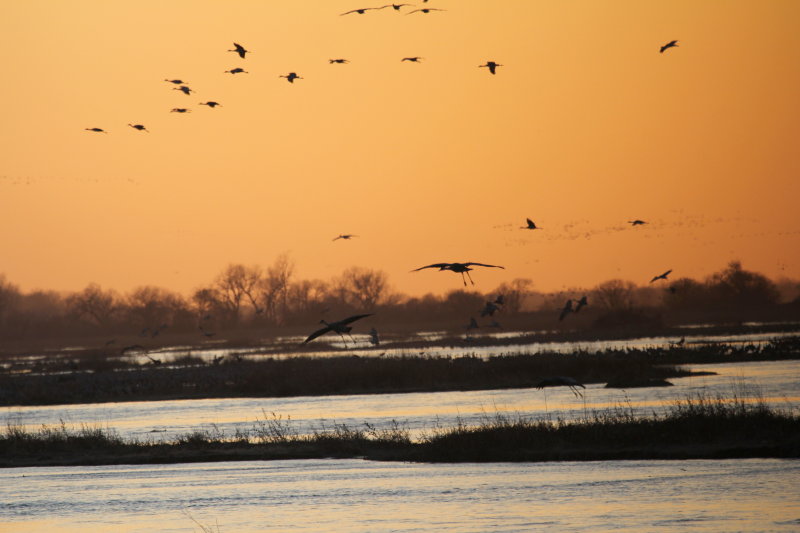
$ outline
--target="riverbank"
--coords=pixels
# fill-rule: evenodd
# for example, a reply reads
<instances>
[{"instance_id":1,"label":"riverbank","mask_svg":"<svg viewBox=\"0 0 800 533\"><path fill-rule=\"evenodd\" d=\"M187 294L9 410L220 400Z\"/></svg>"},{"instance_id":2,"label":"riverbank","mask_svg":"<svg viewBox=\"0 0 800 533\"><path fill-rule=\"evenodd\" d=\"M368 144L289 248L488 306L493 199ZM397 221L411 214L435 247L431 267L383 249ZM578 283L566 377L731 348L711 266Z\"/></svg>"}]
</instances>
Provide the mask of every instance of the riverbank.
<instances>
[{"instance_id":1,"label":"riverbank","mask_svg":"<svg viewBox=\"0 0 800 533\"><path fill-rule=\"evenodd\" d=\"M753 402L742 398L707 397L702 395L687 398L658 413L645 417L635 417L632 411L623 407L592 413L577 421L512 417L496 414L473 426L461 424L448 428L435 428L414 441L402 425L379 431L368 424L355 428L337 424L308 434L297 434L290 420L275 416L258 421L250 431L227 435L220 432L196 431L166 442L123 439L113 430L94 427L43 427L36 431L26 431L20 427L8 426L0 436L0 467L183 463L197 462L329 458L358 458L385 461L444 462L572 461L637 459L692 459L769 457L800 458L800 417L768 407L762 400Z\"/></svg>"}]
</instances>

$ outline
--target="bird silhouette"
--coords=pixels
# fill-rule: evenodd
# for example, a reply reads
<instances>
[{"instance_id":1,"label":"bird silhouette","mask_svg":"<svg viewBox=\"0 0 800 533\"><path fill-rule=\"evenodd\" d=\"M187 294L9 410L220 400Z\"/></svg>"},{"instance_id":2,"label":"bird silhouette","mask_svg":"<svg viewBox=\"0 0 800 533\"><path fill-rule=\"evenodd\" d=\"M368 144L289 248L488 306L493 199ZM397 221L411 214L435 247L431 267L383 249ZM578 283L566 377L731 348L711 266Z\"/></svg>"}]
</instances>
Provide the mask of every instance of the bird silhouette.
<instances>
[{"instance_id":1,"label":"bird silhouette","mask_svg":"<svg viewBox=\"0 0 800 533\"><path fill-rule=\"evenodd\" d=\"M505 303L504 300L504 295L502 294L500 294L495 298L494 303L498 305L502 305Z\"/></svg>"},{"instance_id":2,"label":"bird silhouette","mask_svg":"<svg viewBox=\"0 0 800 533\"><path fill-rule=\"evenodd\" d=\"M233 49L227 50L230 52L234 52L238 54L241 58L245 58L246 53L250 52L241 45L239 44L234 42L233 44L235 48Z\"/></svg>"},{"instance_id":3,"label":"bird silhouette","mask_svg":"<svg viewBox=\"0 0 800 533\"><path fill-rule=\"evenodd\" d=\"M140 124L131 124L129 123L128 125L133 128L139 131L142 131L149 132L144 125Z\"/></svg>"},{"instance_id":4,"label":"bird silhouette","mask_svg":"<svg viewBox=\"0 0 800 533\"><path fill-rule=\"evenodd\" d=\"M400 11L400 8L404 6L412 6L412 4L402 3L404 4L388 4L375 9L383 9L388 7L392 7L395 11Z\"/></svg>"},{"instance_id":5,"label":"bird silhouette","mask_svg":"<svg viewBox=\"0 0 800 533\"><path fill-rule=\"evenodd\" d=\"M581 308L587 306L588 304L587 296L585 294L581 299L577 301L577 304L574 310L575 313L579 312Z\"/></svg>"},{"instance_id":6,"label":"bird silhouette","mask_svg":"<svg viewBox=\"0 0 800 533\"><path fill-rule=\"evenodd\" d=\"M192 111L186 108L174 108L170 111L172 112L179 113L185 113L190 112Z\"/></svg>"},{"instance_id":7,"label":"bird silhouette","mask_svg":"<svg viewBox=\"0 0 800 533\"><path fill-rule=\"evenodd\" d=\"M585 389L585 386L573 378L566 376L555 376L542 379L535 386L536 389L542 389L548 387L566 386L570 388L576 397L583 395L577 390L577 386Z\"/></svg>"},{"instance_id":8,"label":"bird silhouette","mask_svg":"<svg viewBox=\"0 0 800 533\"><path fill-rule=\"evenodd\" d=\"M354 315L338 321L329 323L322 319L320 323L325 324L325 327L319 329L309 335L302 344L305 344L322 335L329 332L334 332L340 335L345 343L346 344L343 334L348 334L352 338L350 334L352 326L347 325L358 320L372 315L372 313L368 314L362 314Z\"/></svg>"},{"instance_id":9,"label":"bird silhouette","mask_svg":"<svg viewBox=\"0 0 800 533\"><path fill-rule=\"evenodd\" d=\"M209 102L205 102L198 104L201 105L205 105L211 108L214 108L218 106L221 106L221 104L215 101L207 101Z\"/></svg>"},{"instance_id":10,"label":"bird silhouette","mask_svg":"<svg viewBox=\"0 0 800 533\"><path fill-rule=\"evenodd\" d=\"M642 225L646 224L646 222L642 220L638 219L634 219L636 220L628 221L628 223L629 223L633 226Z\"/></svg>"},{"instance_id":11,"label":"bird silhouette","mask_svg":"<svg viewBox=\"0 0 800 533\"><path fill-rule=\"evenodd\" d=\"M364 14L367 10L371 10L382 9L380 8L361 8L357 9L351 10L350 11L343 13L339 15L342 16L349 14L355 13L360 14Z\"/></svg>"},{"instance_id":12,"label":"bird silhouette","mask_svg":"<svg viewBox=\"0 0 800 533\"><path fill-rule=\"evenodd\" d=\"M426 14L427 14L433 11L446 11L445 9L435 8L419 8L421 9L416 9L411 11L406 14L409 15L413 13L420 12Z\"/></svg>"},{"instance_id":13,"label":"bird silhouette","mask_svg":"<svg viewBox=\"0 0 800 533\"><path fill-rule=\"evenodd\" d=\"M474 329L479 329L480 326L478 324L475 318L471 317L469 322L465 327L466 331L468 332Z\"/></svg>"},{"instance_id":14,"label":"bird silhouette","mask_svg":"<svg viewBox=\"0 0 800 533\"><path fill-rule=\"evenodd\" d=\"M334 238L333 241L340 240L338 239L348 240L354 237L358 237L358 235L350 234L340 234L340 235Z\"/></svg>"},{"instance_id":15,"label":"bird silhouette","mask_svg":"<svg viewBox=\"0 0 800 533\"><path fill-rule=\"evenodd\" d=\"M178 85L182 85L187 83L182 80L178 79L174 79L170 80L171 79L165 79L164 81Z\"/></svg>"},{"instance_id":16,"label":"bird silhouette","mask_svg":"<svg viewBox=\"0 0 800 533\"><path fill-rule=\"evenodd\" d=\"M95 127L91 128L85 128L85 130L93 132L103 133L107 133L106 131L101 128Z\"/></svg>"},{"instance_id":17,"label":"bird silhouette","mask_svg":"<svg viewBox=\"0 0 800 533\"><path fill-rule=\"evenodd\" d=\"M487 67L489 69L490 73L494 75L496 72L496 68L503 65L497 63L493 61L486 61L488 62L484 65L480 65L479 68L483 67Z\"/></svg>"},{"instance_id":18,"label":"bird silhouette","mask_svg":"<svg viewBox=\"0 0 800 533\"><path fill-rule=\"evenodd\" d=\"M672 272L672 269L669 270L657 276L655 276L651 279L650 283L652 283L660 279L662 279L667 280L667 276Z\"/></svg>"},{"instance_id":19,"label":"bird silhouette","mask_svg":"<svg viewBox=\"0 0 800 533\"><path fill-rule=\"evenodd\" d=\"M541 228L536 226L536 225L531 219L527 218L526 219L527 225L520 228L523 229L530 229L528 230L543 229Z\"/></svg>"},{"instance_id":20,"label":"bird silhouette","mask_svg":"<svg viewBox=\"0 0 800 533\"><path fill-rule=\"evenodd\" d=\"M495 312L497 312L500 308L496 302L488 301L480 312L481 317L489 316L493 316Z\"/></svg>"},{"instance_id":21,"label":"bird silhouette","mask_svg":"<svg viewBox=\"0 0 800 533\"><path fill-rule=\"evenodd\" d=\"M244 70L243 68L237 67L230 70L224 71L224 73L238 74L239 73L249 73L249 72Z\"/></svg>"},{"instance_id":22,"label":"bird silhouette","mask_svg":"<svg viewBox=\"0 0 800 533\"><path fill-rule=\"evenodd\" d=\"M456 273L460 273L465 286L467 285L466 279L467 277L474 286L474 282L468 272L472 270L471 266L479 266L505 269L503 266L485 264L474 262L466 262L464 263L438 263L425 266L413 270L410 272L414 272L429 268L439 268L440 271L444 271L448 270Z\"/></svg>"},{"instance_id":23,"label":"bird silhouette","mask_svg":"<svg viewBox=\"0 0 800 533\"><path fill-rule=\"evenodd\" d=\"M559 321L563 321L563 320L569 313L574 312L573 306L572 305L573 301L572 299L568 299L559 316Z\"/></svg>"},{"instance_id":24,"label":"bird silhouette","mask_svg":"<svg viewBox=\"0 0 800 533\"><path fill-rule=\"evenodd\" d=\"M174 90L178 90L182 92L186 95L189 95L193 92L192 89L185 85L175 88L172 89Z\"/></svg>"},{"instance_id":25,"label":"bird silhouette","mask_svg":"<svg viewBox=\"0 0 800 533\"><path fill-rule=\"evenodd\" d=\"M329 63L332 64L336 63L337 64L344 64L350 62L346 59L342 58L339 58L335 59L329 59Z\"/></svg>"},{"instance_id":26,"label":"bird silhouette","mask_svg":"<svg viewBox=\"0 0 800 533\"><path fill-rule=\"evenodd\" d=\"M660 53L664 53L664 51L670 48L674 47L678 47L678 42L677 40L673 40L660 47Z\"/></svg>"},{"instance_id":27,"label":"bird silhouette","mask_svg":"<svg viewBox=\"0 0 800 533\"><path fill-rule=\"evenodd\" d=\"M415 63L421 62L424 58L416 56L414 57L403 57L405 58L401 59L401 62L409 61L410 62L417 62Z\"/></svg>"},{"instance_id":28,"label":"bird silhouette","mask_svg":"<svg viewBox=\"0 0 800 533\"><path fill-rule=\"evenodd\" d=\"M379 335L377 330L373 327L369 332L370 336L370 343L374 346L378 346L380 343Z\"/></svg>"},{"instance_id":29,"label":"bird silhouette","mask_svg":"<svg viewBox=\"0 0 800 533\"><path fill-rule=\"evenodd\" d=\"M303 79L303 78L299 76L294 72L290 72L288 75L282 75L278 76L281 77L286 78L291 84L296 79Z\"/></svg>"}]
</instances>

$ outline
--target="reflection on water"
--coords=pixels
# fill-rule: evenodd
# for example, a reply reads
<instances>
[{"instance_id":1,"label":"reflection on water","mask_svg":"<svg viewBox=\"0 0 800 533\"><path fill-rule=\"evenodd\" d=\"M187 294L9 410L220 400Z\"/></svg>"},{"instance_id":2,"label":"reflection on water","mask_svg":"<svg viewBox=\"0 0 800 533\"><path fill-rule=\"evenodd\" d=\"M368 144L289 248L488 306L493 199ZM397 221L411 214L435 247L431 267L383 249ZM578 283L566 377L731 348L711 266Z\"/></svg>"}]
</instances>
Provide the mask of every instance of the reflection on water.
<instances>
[{"instance_id":1,"label":"reflection on water","mask_svg":"<svg viewBox=\"0 0 800 533\"><path fill-rule=\"evenodd\" d=\"M470 532L501 531L797 531L800 526L800 499L796 490L800 472L800 460L636 461L434 465L371 462L355 460L311 460L175 465L4 469L0 473L0 530L102 533L106 532L199 531L198 523L222 532L291 531L318 532L447 531Z\"/></svg>"},{"instance_id":2,"label":"reflection on water","mask_svg":"<svg viewBox=\"0 0 800 533\"><path fill-rule=\"evenodd\" d=\"M772 405L791 410L800 410L800 361L763 362L692 365L692 370L711 370L719 375L671 379L675 387L628 389L605 389L602 384L588 385L582 397L575 397L567 387L540 390L532 389L508 389L480 391L276 398L242 398L19 407L4 408L5 423L21 424L35 430L43 424L55 425L63 421L68 425L87 424L113 428L122 435L147 440L171 439L198 429L221 431L228 436L252 430L256 420L274 414L291 419L291 426L300 433L309 433L335 423L358 427L367 422L379 429L389 429L395 420L408 428L414 437L439 425L451 428L460 421L471 424L501 413L537 418L547 417L573 419L591 415L592 411L617 407L633 410L635 414L646 416L692 394L761 396Z\"/></svg>"}]
</instances>

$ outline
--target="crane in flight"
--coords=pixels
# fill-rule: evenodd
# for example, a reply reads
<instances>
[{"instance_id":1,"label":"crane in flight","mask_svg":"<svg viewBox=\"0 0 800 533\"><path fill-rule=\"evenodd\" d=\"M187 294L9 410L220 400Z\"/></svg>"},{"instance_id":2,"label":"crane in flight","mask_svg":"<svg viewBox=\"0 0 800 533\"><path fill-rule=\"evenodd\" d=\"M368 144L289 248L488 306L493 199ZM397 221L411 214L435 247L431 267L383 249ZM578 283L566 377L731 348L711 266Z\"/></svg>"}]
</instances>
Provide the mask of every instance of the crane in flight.
<instances>
[{"instance_id":1,"label":"crane in flight","mask_svg":"<svg viewBox=\"0 0 800 533\"><path fill-rule=\"evenodd\" d=\"M320 321L321 324L325 324L325 327L318 329L309 335L302 344L305 344L322 335L329 332L334 332L340 335L346 346L346 341L344 337L345 333L349 335L352 339L350 332L352 329L351 323L361 319L372 315L372 313L368 314L362 314L354 315L344 319L330 323L323 320Z\"/></svg>"},{"instance_id":2,"label":"crane in flight","mask_svg":"<svg viewBox=\"0 0 800 533\"><path fill-rule=\"evenodd\" d=\"M192 89L185 85L181 85L180 87L174 88L172 89L174 90L178 90L182 92L186 95L190 95L193 92Z\"/></svg>"},{"instance_id":3,"label":"crane in flight","mask_svg":"<svg viewBox=\"0 0 800 533\"><path fill-rule=\"evenodd\" d=\"M91 127L93 128L84 128L85 130L93 132L101 133L105 133L107 134L108 132L101 128L95 127Z\"/></svg>"},{"instance_id":4,"label":"crane in flight","mask_svg":"<svg viewBox=\"0 0 800 533\"><path fill-rule=\"evenodd\" d=\"M286 78L291 84L296 79L303 79L303 78L299 76L294 72L291 72L287 75L281 75L278 77Z\"/></svg>"},{"instance_id":5,"label":"crane in flight","mask_svg":"<svg viewBox=\"0 0 800 533\"><path fill-rule=\"evenodd\" d=\"M232 68L234 69L224 71L224 73L236 74L241 73L250 73L242 68L238 67L235 68Z\"/></svg>"},{"instance_id":6,"label":"crane in flight","mask_svg":"<svg viewBox=\"0 0 800 533\"><path fill-rule=\"evenodd\" d=\"M536 225L530 218L526 218L527 225L526 226L522 226L521 229L526 229L530 230L543 229L541 228L536 226Z\"/></svg>"},{"instance_id":7,"label":"crane in flight","mask_svg":"<svg viewBox=\"0 0 800 533\"><path fill-rule=\"evenodd\" d=\"M411 4L404 3L400 4L388 4L374 9L383 9L388 7L392 7L395 11L400 11L400 8L404 6L414 6Z\"/></svg>"},{"instance_id":8,"label":"crane in flight","mask_svg":"<svg viewBox=\"0 0 800 533\"><path fill-rule=\"evenodd\" d=\"M445 9L435 8L419 8L421 9L416 9L411 11L406 14L409 15L416 12L420 12L424 14L427 14L433 11L446 11Z\"/></svg>"},{"instance_id":9,"label":"crane in flight","mask_svg":"<svg viewBox=\"0 0 800 533\"><path fill-rule=\"evenodd\" d=\"M250 52L241 45L239 44L234 42L233 44L235 48L233 49L227 50L230 52L234 52L238 54L241 58L245 58L246 53Z\"/></svg>"},{"instance_id":10,"label":"crane in flight","mask_svg":"<svg viewBox=\"0 0 800 533\"><path fill-rule=\"evenodd\" d=\"M334 238L333 241L340 240L338 239L348 240L354 237L358 237L358 235L350 234L340 234L340 235Z\"/></svg>"},{"instance_id":11,"label":"crane in flight","mask_svg":"<svg viewBox=\"0 0 800 533\"><path fill-rule=\"evenodd\" d=\"M642 225L646 224L646 222L645 221L638 219L634 219L636 220L629 221L627 222L633 226Z\"/></svg>"},{"instance_id":12,"label":"crane in flight","mask_svg":"<svg viewBox=\"0 0 800 533\"><path fill-rule=\"evenodd\" d=\"M479 68L485 67L489 69L490 73L494 75L496 72L496 68L503 65L497 63L493 61L487 61L487 63L483 65L479 65Z\"/></svg>"},{"instance_id":13,"label":"crane in flight","mask_svg":"<svg viewBox=\"0 0 800 533\"><path fill-rule=\"evenodd\" d=\"M587 306L588 304L587 296L585 294L581 299L576 302L576 306L574 310L575 314L579 312L581 308Z\"/></svg>"},{"instance_id":14,"label":"crane in flight","mask_svg":"<svg viewBox=\"0 0 800 533\"><path fill-rule=\"evenodd\" d=\"M555 376L542 379L535 386L536 389L542 389L547 387L568 386L576 397L583 395L577 390L577 386L585 389L585 386L573 378L566 376Z\"/></svg>"},{"instance_id":15,"label":"crane in flight","mask_svg":"<svg viewBox=\"0 0 800 533\"><path fill-rule=\"evenodd\" d=\"M667 280L667 276L672 272L672 269L669 270L659 275L655 276L651 279L650 283L652 283L660 279Z\"/></svg>"},{"instance_id":16,"label":"crane in flight","mask_svg":"<svg viewBox=\"0 0 800 533\"><path fill-rule=\"evenodd\" d=\"M176 85L182 85L186 83L182 80L178 79L165 79L164 81L175 84Z\"/></svg>"},{"instance_id":17,"label":"crane in flight","mask_svg":"<svg viewBox=\"0 0 800 533\"><path fill-rule=\"evenodd\" d=\"M346 59L342 58L337 58L335 59L329 59L329 63L332 64L343 64L348 63L350 62Z\"/></svg>"},{"instance_id":18,"label":"crane in flight","mask_svg":"<svg viewBox=\"0 0 800 533\"><path fill-rule=\"evenodd\" d=\"M425 266L413 270L410 272L414 272L429 268L439 268L439 271L444 271L448 270L456 273L460 273L465 286L467 286L466 278L468 277L473 286L474 282L468 272L474 269L469 267L476 266L498 268L504 269L504 267L502 266L472 262L466 262L464 263L438 263Z\"/></svg>"},{"instance_id":19,"label":"crane in flight","mask_svg":"<svg viewBox=\"0 0 800 533\"><path fill-rule=\"evenodd\" d=\"M421 62L424 58L417 56L413 56L415 57L405 57L400 61L403 62L407 61L417 63Z\"/></svg>"},{"instance_id":20,"label":"crane in flight","mask_svg":"<svg viewBox=\"0 0 800 533\"><path fill-rule=\"evenodd\" d=\"M660 53L664 53L667 49L674 47L678 47L678 42L677 40L673 40L660 47Z\"/></svg>"},{"instance_id":21,"label":"crane in flight","mask_svg":"<svg viewBox=\"0 0 800 533\"><path fill-rule=\"evenodd\" d=\"M131 124L129 123L128 125L133 128L139 131L144 131L149 133L149 132L144 125L140 124Z\"/></svg>"},{"instance_id":22,"label":"crane in flight","mask_svg":"<svg viewBox=\"0 0 800 533\"><path fill-rule=\"evenodd\" d=\"M563 321L564 318L570 313L574 312L573 305L572 307L573 301L572 299L568 299L566 303L559 316L559 321Z\"/></svg>"},{"instance_id":23,"label":"crane in flight","mask_svg":"<svg viewBox=\"0 0 800 533\"><path fill-rule=\"evenodd\" d=\"M187 113L192 111L186 108L174 108L169 112L180 113Z\"/></svg>"},{"instance_id":24,"label":"crane in flight","mask_svg":"<svg viewBox=\"0 0 800 533\"><path fill-rule=\"evenodd\" d=\"M218 106L221 106L221 104L215 101L207 101L209 102L205 102L198 104L201 105L205 105L211 108L214 108Z\"/></svg>"},{"instance_id":25,"label":"crane in flight","mask_svg":"<svg viewBox=\"0 0 800 533\"><path fill-rule=\"evenodd\" d=\"M340 14L340 16L343 16L349 14L355 13L359 14L363 14L368 10L372 10L383 9L381 8L360 8L358 9L354 9Z\"/></svg>"}]
</instances>

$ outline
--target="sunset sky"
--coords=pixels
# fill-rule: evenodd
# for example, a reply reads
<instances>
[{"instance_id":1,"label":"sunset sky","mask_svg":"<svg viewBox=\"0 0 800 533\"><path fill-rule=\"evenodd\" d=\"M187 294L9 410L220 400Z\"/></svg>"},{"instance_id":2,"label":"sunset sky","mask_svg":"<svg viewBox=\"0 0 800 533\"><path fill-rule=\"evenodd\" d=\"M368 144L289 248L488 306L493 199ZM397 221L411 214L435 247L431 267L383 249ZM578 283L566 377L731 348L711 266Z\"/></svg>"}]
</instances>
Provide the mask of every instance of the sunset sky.
<instances>
[{"instance_id":1,"label":"sunset sky","mask_svg":"<svg viewBox=\"0 0 800 533\"><path fill-rule=\"evenodd\" d=\"M796 1L644 1L432 0L424 6L446 10L427 14L389 9L339 16L350 9L383 5L380 0L204 1L24 0L0 5L0 100L0 272L23 289L79 290L91 282L125 291L141 285L155 285L187 293L210 281L229 263L269 265L284 252L296 263L296 277L328 279L351 265L385 270L394 289L409 294L442 293L462 286L458 274L410 270L431 263L473 261L506 266L472 272L477 289L486 291L515 278L531 278L537 290L552 291L620 278L642 283L670 268L674 277L702 278L735 259L772 277L800 277L800 3ZM196 93L186 97L164 78L183 78ZM229 51L235 41L251 51L244 60ZM503 64L494 76L479 66L490 60ZM680 45L659 54L659 47L675 38ZM528 216L543 230L522 230ZM291 72L303 77L291 84L279 76ZM210 100L223 104L214 110L197 104ZM626 223L636 217L649 223L635 228ZM191 114L170 113L174 107L189 107ZM420 63L400 62L407 56L422 56ZM143 124L150 132L138 132L126 124ZM331 58L348 58L348 64L329 64ZM331 241L342 232L358 238ZM248 74L224 74L239 66Z\"/></svg>"}]
</instances>

